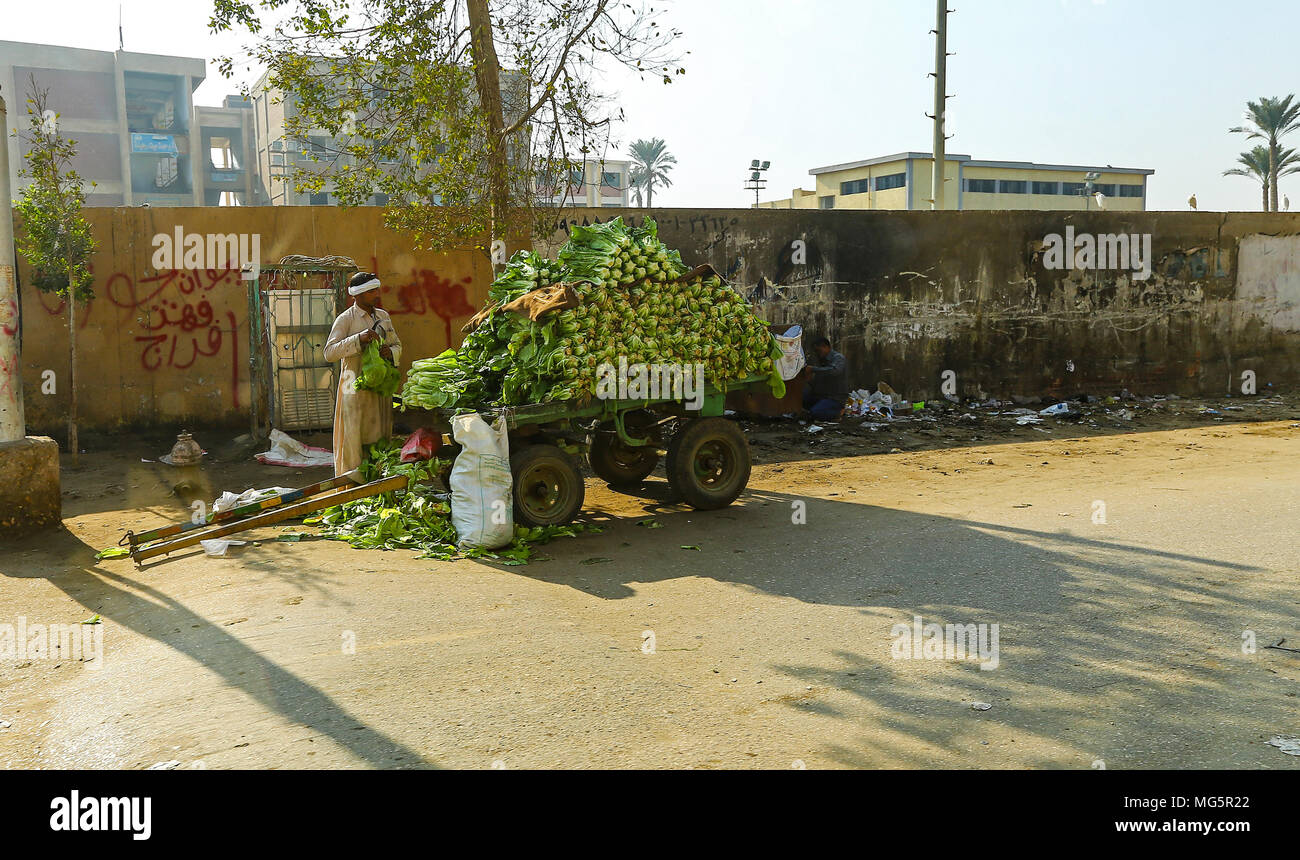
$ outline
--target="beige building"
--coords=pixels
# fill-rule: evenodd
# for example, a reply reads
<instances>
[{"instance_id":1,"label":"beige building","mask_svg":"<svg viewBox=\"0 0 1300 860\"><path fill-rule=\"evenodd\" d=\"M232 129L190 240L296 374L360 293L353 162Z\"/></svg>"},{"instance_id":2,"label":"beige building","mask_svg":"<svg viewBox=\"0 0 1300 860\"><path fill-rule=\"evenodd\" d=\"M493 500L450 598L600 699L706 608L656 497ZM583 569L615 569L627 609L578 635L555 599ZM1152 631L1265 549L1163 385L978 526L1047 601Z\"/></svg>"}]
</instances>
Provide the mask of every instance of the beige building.
<instances>
[{"instance_id":1,"label":"beige building","mask_svg":"<svg viewBox=\"0 0 1300 860\"><path fill-rule=\"evenodd\" d=\"M945 159L944 210L1080 210L1102 208L1119 211L1143 211L1146 207L1146 178L1156 172L1149 169L1062 165L1004 161L977 161L966 155L948 154ZM790 198L760 203L758 208L908 210L931 210L934 162L932 153L905 152L883 157L810 169L816 183L814 190L794 189Z\"/></svg>"}]
</instances>

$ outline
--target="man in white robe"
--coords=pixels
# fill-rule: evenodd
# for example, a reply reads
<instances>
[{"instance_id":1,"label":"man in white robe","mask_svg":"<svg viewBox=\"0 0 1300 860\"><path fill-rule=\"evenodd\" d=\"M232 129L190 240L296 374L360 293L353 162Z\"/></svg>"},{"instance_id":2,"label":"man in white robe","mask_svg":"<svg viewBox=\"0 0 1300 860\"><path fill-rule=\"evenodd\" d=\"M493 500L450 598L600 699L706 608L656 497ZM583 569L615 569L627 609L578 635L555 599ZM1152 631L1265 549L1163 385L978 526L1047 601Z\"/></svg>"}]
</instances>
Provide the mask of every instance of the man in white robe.
<instances>
[{"instance_id":1,"label":"man in white robe","mask_svg":"<svg viewBox=\"0 0 1300 860\"><path fill-rule=\"evenodd\" d=\"M368 343L377 340L381 345L380 354L397 365L400 359L401 344L387 312L378 306L381 281L372 273L360 272L351 279L348 291L355 303L336 318L324 349L326 361L341 361L333 429L333 453L336 477L355 470L362 461L363 447L388 437L392 432L391 398L386 398L373 391L358 391L354 384L361 369L361 354Z\"/></svg>"}]
</instances>

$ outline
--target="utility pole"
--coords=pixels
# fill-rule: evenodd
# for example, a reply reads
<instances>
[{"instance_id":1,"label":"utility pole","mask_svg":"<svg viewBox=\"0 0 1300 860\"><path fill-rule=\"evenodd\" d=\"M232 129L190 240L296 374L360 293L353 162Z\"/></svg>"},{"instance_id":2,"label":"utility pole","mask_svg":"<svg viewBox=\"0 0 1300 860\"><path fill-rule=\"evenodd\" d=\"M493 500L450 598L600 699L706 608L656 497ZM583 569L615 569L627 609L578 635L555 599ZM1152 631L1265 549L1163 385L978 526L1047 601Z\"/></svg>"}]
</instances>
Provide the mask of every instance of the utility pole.
<instances>
[{"instance_id":1,"label":"utility pole","mask_svg":"<svg viewBox=\"0 0 1300 860\"><path fill-rule=\"evenodd\" d=\"M934 32L936 38L935 65L933 154L934 164L932 198L932 209L941 211L944 207L945 189L946 145L945 123L946 101L947 19L947 0L936 0L936 26Z\"/></svg>"},{"instance_id":2,"label":"utility pole","mask_svg":"<svg viewBox=\"0 0 1300 860\"><path fill-rule=\"evenodd\" d=\"M25 439L25 422L19 342L20 332L16 276L9 162L7 113L3 96L0 94L0 443Z\"/></svg>"}]
</instances>

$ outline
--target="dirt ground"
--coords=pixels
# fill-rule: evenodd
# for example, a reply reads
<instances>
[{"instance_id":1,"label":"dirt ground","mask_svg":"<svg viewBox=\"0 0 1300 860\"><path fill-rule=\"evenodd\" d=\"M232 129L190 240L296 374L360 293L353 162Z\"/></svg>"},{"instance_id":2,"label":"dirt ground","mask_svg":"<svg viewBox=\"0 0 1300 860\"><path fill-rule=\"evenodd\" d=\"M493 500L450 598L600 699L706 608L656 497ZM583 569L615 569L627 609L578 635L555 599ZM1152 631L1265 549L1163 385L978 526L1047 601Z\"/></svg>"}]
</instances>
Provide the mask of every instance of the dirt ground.
<instances>
[{"instance_id":1,"label":"dirt ground","mask_svg":"<svg viewBox=\"0 0 1300 860\"><path fill-rule=\"evenodd\" d=\"M68 659L0 660L0 766L138 768L525 767L776 768L802 767L1297 768L1300 762L1267 741L1300 734L1300 654L1264 646L1300 647L1297 534L1300 521L1300 397L1090 403L1078 418L1017 426L1011 405L945 409L890 423L849 420L814 431L794 421L746 421L756 464L749 489L731 509L701 514L674 503L660 473L628 496L589 478L586 514L606 531L546 545L526 568L414 559L414 553L365 551L321 539L277 540L297 525L251 531L227 559L187 550L137 569L127 559L93 560L122 534L188 518L188 502L250 487L306 485L329 473L260 466L227 442L198 433L211 455L202 467L181 471L155 462L168 440L115 439L64 472L66 529L0 546L0 623L74 623L101 616L104 655L99 669ZM898 658L896 626L917 616L927 623L1000 625L998 666L986 672L974 661Z\"/></svg>"}]
</instances>

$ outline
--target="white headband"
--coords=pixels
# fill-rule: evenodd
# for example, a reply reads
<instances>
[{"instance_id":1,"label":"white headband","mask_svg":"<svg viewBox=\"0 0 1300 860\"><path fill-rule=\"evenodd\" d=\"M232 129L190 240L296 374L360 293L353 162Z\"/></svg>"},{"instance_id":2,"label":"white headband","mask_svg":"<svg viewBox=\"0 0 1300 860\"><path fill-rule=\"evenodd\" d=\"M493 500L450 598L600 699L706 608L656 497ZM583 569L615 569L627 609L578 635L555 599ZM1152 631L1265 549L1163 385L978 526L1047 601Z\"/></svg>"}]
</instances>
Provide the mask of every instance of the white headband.
<instances>
[{"instance_id":1,"label":"white headband","mask_svg":"<svg viewBox=\"0 0 1300 860\"><path fill-rule=\"evenodd\" d=\"M374 289L378 289L381 285L381 281L376 277L372 277L371 279L358 285L348 287L348 294L354 297Z\"/></svg>"}]
</instances>

